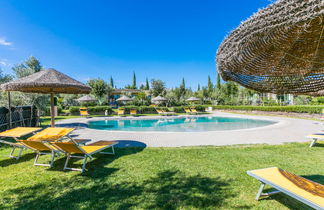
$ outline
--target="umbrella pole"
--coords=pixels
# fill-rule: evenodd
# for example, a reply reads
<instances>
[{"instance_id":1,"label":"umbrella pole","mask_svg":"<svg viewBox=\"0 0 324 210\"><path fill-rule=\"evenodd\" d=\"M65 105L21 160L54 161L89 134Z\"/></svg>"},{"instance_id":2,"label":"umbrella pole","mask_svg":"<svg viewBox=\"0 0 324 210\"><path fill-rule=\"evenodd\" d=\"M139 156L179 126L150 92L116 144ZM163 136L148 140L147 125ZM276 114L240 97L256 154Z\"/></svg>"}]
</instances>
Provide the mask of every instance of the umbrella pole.
<instances>
[{"instance_id":1,"label":"umbrella pole","mask_svg":"<svg viewBox=\"0 0 324 210\"><path fill-rule=\"evenodd\" d=\"M50 100L51 106L51 127L55 127L55 120L54 105L54 93L51 93L51 97L50 95L51 99Z\"/></svg>"},{"instance_id":2,"label":"umbrella pole","mask_svg":"<svg viewBox=\"0 0 324 210\"><path fill-rule=\"evenodd\" d=\"M11 96L10 91L6 92L8 93L8 102L9 116L9 128L12 128L12 120L11 105Z\"/></svg>"}]
</instances>

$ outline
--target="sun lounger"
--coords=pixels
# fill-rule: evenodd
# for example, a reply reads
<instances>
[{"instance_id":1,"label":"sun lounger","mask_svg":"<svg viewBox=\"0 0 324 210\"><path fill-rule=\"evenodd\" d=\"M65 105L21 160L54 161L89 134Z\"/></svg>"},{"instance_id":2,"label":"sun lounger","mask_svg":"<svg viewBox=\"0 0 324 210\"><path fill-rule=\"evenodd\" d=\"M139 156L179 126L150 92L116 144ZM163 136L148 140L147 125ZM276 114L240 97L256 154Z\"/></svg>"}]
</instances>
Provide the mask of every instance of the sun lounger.
<instances>
[{"instance_id":1,"label":"sun lounger","mask_svg":"<svg viewBox=\"0 0 324 210\"><path fill-rule=\"evenodd\" d=\"M185 112L188 114L194 114L191 110L190 108L184 108Z\"/></svg>"},{"instance_id":2,"label":"sun lounger","mask_svg":"<svg viewBox=\"0 0 324 210\"><path fill-rule=\"evenodd\" d=\"M125 109L123 108L119 108L117 111L117 113L119 116L124 115L125 115Z\"/></svg>"},{"instance_id":3,"label":"sun lounger","mask_svg":"<svg viewBox=\"0 0 324 210\"><path fill-rule=\"evenodd\" d=\"M19 159L22 153L23 149L27 148L19 142L16 141L19 140L17 139L22 137L36 132L40 130L41 130L41 128L35 127L17 127L12 129L11 129L0 133L0 138L11 138L15 140L16 142L12 142L4 140L0 140L1 143L9 145L13 147L12 151L10 153L9 157L12 158ZM18 156L14 156L15 149L16 149L19 148L20 150L18 154Z\"/></svg>"},{"instance_id":4,"label":"sun lounger","mask_svg":"<svg viewBox=\"0 0 324 210\"><path fill-rule=\"evenodd\" d=\"M36 157L34 163L35 166L45 166L52 167L53 165L54 159L57 154L61 152L58 148L48 143L50 142L63 140L65 136L66 137L75 129L73 128L59 128L55 127L57 128L47 128L32 136L26 140L18 140L19 143L32 150L36 153ZM41 155L51 155L51 160L49 164L41 164L37 162L38 160Z\"/></svg>"},{"instance_id":5,"label":"sun lounger","mask_svg":"<svg viewBox=\"0 0 324 210\"><path fill-rule=\"evenodd\" d=\"M106 154L115 154L114 149L114 145L115 145L119 142L107 141L99 141L85 146L81 146L77 145L73 140L69 142L52 142L51 144L55 146L66 153L67 154L67 158L64 166L64 170L68 169L69 170L74 170L84 172L88 157L90 160L94 157L91 156L97 153ZM82 169L76 168L72 168L68 167L68 163L70 159L71 158L75 157L73 158L79 158L84 159L83 166L82 164ZM112 152L102 152L108 148L112 148Z\"/></svg>"},{"instance_id":6,"label":"sun lounger","mask_svg":"<svg viewBox=\"0 0 324 210\"><path fill-rule=\"evenodd\" d=\"M161 109L156 109L157 113L160 115L168 115Z\"/></svg>"},{"instance_id":7,"label":"sun lounger","mask_svg":"<svg viewBox=\"0 0 324 210\"><path fill-rule=\"evenodd\" d=\"M317 134L312 134L307 136L307 138L311 138L312 140L312 142L311 142L309 147L313 147L316 143L318 140L324 140L324 133L315 133Z\"/></svg>"},{"instance_id":8,"label":"sun lounger","mask_svg":"<svg viewBox=\"0 0 324 210\"><path fill-rule=\"evenodd\" d=\"M89 114L87 108L83 107L79 109L80 113L80 116L89 116Z\"/></svg>"},{"instance_id":9,"label":"sun lounger","mask_svg":"<svg viewBox=\"0 0 324 210\"><path fill-rule=\"evenodd\" d=\"M136 116L137 114L137 109L133 108L131 110L130 108L130 113L132 116Z\"/></svg>"},{"instance_id":10,"label":"sun lounger","mask_svg":"<svg viewBox=\"0 0 324 210\"><path fill-rule=\"evenodd\" d=\"M256 200L259 200L260 197L267 196L279 193L283 193L298 200L307 205L313 208L318 209L324 209L324 185L314 182L299 176L293 174L283 170L279 168L274 167L272 168L268 168L249 171L248 170L247 174L255 178L261 182L261 185L256 197ZM266 184L278 190L276 191L267 193L263 193L263 189Z\"/></svg>"},{"instance_id":11,"label":"sun lounger","mask_svg":"<svg viewBox=\"0 0 324 210\"><path fill-rule=\"evenodd\" d=\"M190 108L192 114L198 114L197 110L195 109L197 108Z\"/></svg>"}]
</instances>

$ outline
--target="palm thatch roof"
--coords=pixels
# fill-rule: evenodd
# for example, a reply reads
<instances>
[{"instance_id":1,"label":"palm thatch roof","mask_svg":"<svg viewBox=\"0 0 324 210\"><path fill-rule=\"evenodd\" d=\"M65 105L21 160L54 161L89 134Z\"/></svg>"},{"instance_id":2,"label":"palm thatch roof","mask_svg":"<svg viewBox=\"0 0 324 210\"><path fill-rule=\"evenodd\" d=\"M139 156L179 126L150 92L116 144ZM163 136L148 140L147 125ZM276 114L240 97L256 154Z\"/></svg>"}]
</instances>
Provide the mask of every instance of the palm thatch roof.
<instances>
[{"instance_id":1,"label":"palm thatch roof","mask_svg":"<svg viewBox=\"0 0 324 210\"><path fill-rule=\"evenodd\" d=\"M200 101L200 99L195 97L191 97L189 98L185 101L191 102Z\"/></svg>"},{"instance_id":2,"label":"palm thatch roof","mask_svg":"<svg viewBox=\"0 0 324 210\"><path fill-rule=\"evenodd\" d=\"M313 93L324 89L324 0L279 0L262 10L261 10L245 21L226 38L219 47L216 58L218 70L220 74L225 81L231 80L237 82L246 87L262 92L304 94Z\"/></svg>"},{"instance_id":3,"label":"palm thatch roof","mask_svg":"<svg viewBox=\"0 0 324 210\"><path fill-rule=\"evenodd\" d=\"M1 85L1 89L5 91L15 91L35 93L58 93L75 94L88 93L92 90L89 87L82 83L73 79L70 77L54 69L49 69L47 70L42 70L36 73L30 75L11 82L6 83Z\"/></svg>"},{"instance_id":4,"label":"palm thatch roof","mask_svg":"<svg viewBox=\"0 0 324 210\"><path fill-rule=\"evenodd\" d=\"M125 95L121 97L116 100L117 101L124 102L131 101L134 99L127 97L129 96L125 96Z\"/></svg>"},{"instance_id":5,"label":"palm thatch roof","mask_svg":"<svg viewBox=\"0 0 324 210\"><path fill-rule=\"evenodd\" d=\"M91 102L96 101L98 100L89 95L86 95L81 97L77 99L76 100L76 101L81 102Z\"/></svg>"},{"instance_id":6,"label":"palm thatch roof","mask_svg":"<svg viewBox=\"0 0 324 210\"><path fill-rule=\"evenodd\" d=\"M167 99L161 96L158 96L152 99L151 100L151 101L158 102L163 102L167 101Z\"/></svg>"}]
</instances>

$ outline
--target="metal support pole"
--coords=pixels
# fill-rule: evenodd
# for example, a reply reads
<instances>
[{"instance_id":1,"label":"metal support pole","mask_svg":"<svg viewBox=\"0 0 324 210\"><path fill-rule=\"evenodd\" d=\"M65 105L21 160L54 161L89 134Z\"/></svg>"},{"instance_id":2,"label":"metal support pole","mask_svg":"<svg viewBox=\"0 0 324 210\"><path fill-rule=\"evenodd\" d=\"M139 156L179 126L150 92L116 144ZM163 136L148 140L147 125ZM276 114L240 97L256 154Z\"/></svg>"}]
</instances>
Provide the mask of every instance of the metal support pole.
<instances>
[{"instance_id":1,"label":"metal support pole","mask_svg":"<svg viewBox=\"0 0 324 210\"><path fill-rule=\"evenodd\" d=\"M12 120L11 105L11 98L10 91L6 92L8 93L8 102L9 116L9 128L12 128Z\"/></svg>"},{"instance_id":2,"label":"metal support pole","mask_svg":"<svg viewBox=\"0 0 324 210\"><path fill-rule=\"evenodd\" d=\"M51 127L55 127L55 120L54 105L54 93L51 93Z\"/></svg>"}]
</instances>

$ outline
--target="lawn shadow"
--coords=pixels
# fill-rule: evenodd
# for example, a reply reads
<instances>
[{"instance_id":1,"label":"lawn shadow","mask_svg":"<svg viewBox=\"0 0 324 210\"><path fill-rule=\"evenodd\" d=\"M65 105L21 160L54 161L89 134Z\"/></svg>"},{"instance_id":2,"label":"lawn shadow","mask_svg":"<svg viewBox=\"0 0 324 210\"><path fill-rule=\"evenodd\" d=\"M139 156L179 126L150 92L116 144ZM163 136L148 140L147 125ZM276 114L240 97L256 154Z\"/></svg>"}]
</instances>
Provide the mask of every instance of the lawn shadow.
<instances>
[{"instance_id":1,"label":"lawn shadow","mask_svg":"<svg viewBox=\"0 0 324 210\"><path fill-rule=\"evenodd\" d=\"M18 160L14 158L10 158L9 156L9 152L8 150L8 154L7 158L4 159L0 161L0 167L4 167L12 165L17 164L28 161L36 157L35 153L26 153L24 154L25 150L19 159ZM15 155L19 152L17 151L16 151Z\"/></svg>"},{"instance_id":2,"label":"lawn shadow","mask_svg":"<svg viewBox=\"0 0 324 210\"><path fill-rule=\"evenodd\" d=\"M135 147L121 148L117 147L116 149L115 147L115 155L100 154L93 155L93 159L91 162L88 158L88 161L86 166L86 170L82 175L81 173L78 175L82 176L86 176L93 179L103 179L118 170L118 169L113 168L109 168L105 167L110 165L109 164L118 159L124 156L135 154L140 152L146 147ZM66 156L60 156L62 157L55 160L52 168L48 168L47 170L54 171L63 171L63 167L66 160ZM77 168L81 168L82 164L82 160L81 162L80 159L76 158L71 158L69 162L69 166L67 167ZM63 172L71 172L71 170L66 170Z\"/></svg>"},{"instance_id":3,"label":"lawn shadow","mask_svg":"<svg viewBox=\"0 0 324 210\"><path fill-rule=\"evenodd\" d=\"M206 177L199 175L188 175L178 170L164 170L149 177L141 181L126 181L120 180L116 183L110 176L105 180L96 181L83 177L78 176L67 179L61 179L54 178L51 183L39 184L29 187L21 187L9 190L4 193L3 199L7 201L8 205L12 205L15 209L26 208L31 209L36 208L40 209L51 208L60 208L73 209L77 208L102 209L126 209L130 208L151 209L188 209L192 208L205 209L214 209L222 205L225 201L233 196L227 188L229 180L224 180L219 177L214 178ZM18 195L20 199L13 199ZM50 187L50 194L48 190Z\"/></svg>"}]
</instances>

